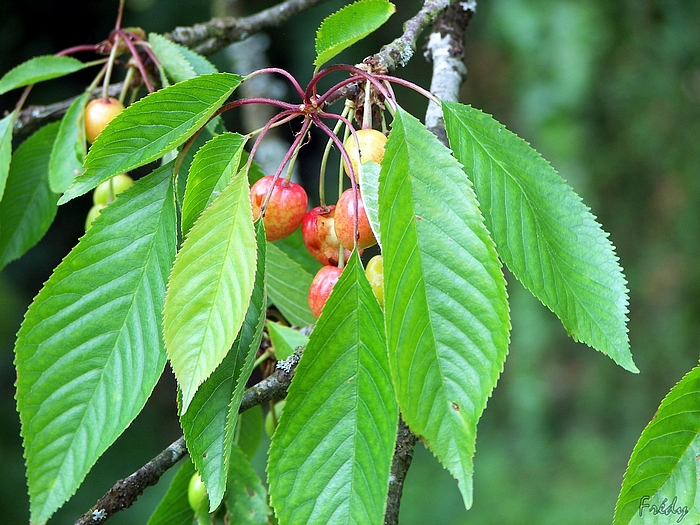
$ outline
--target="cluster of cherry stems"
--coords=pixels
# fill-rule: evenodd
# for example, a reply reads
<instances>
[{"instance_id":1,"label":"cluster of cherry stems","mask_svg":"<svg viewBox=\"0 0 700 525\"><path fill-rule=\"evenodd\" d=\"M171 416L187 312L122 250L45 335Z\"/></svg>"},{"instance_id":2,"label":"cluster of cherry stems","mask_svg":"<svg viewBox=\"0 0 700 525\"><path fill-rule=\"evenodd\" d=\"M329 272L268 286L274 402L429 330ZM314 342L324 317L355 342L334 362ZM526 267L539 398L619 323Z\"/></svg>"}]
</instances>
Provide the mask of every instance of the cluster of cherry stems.
<instances>
[{"instance_id":1,"label":"cluster of cherry stems","mask_svg":"<svg viewBox=\"0 0 700 525\"><path fill-rule=\"evenodd\" d=\"M249 134L249 138L257 135L249 155L247 170L261 141L269 130L301 117L302 125L275 174L262 177L251 186L250 197L254 219L262 216L268 241L275 241L290 235L300 227L304 244L311 255L323 265L312 281L308 296L310 309L317 318L352 249L356 248L359 253L377 243L365 210L358 181L362 163L369 161L379 163L383 156L387 133L382 111L387 108L393 113L397 106L391 84L396 83L412 88L435 102L433 95L415 84L394 76L369 72L370 64L355 66L340 64L316 72L304 91L292 75L280 68L267 68L256 71L245 77L244 81L261 74L281 74L289 80L303 103L297 104L266 98L245 98L225 104L211 118L231 109L248 104L266 104L278 108L279 112L261 129ZM103 79L105 88L101 97L91 100L86 106L84 115L86 138L91 144L106 125L124 109L124 94L133 82L125 82L121 99L107 96L106 88L117 51L130 52L129 72L134 72L134 62L139 75L149 91L153 91L145 66L135 47L142 47L151 61L158 64L139 32L120 30L118 26L97 51L111 55L96 82ZM320 205L308 210L308 198L304 188L291 180L292 166L313 124L330 137L322 161L319 189ZM335 204L326 204L324 186L325 164L332 145L340 152L343 170L350 179L350 187L343 191ZM89 212L86 222L86 229L102 209L134 182L128 174L122 174L99 185L93 194L94 205ZM379 303L383 306L383 283L382 258L380 253L367 261L366 272ZM322 78L333 72L344 72L348 76L321 95L317 94L317 85ZM351 123L355 111L351 98L364 99L361 128L356 130ZM372 107L378 105L382 115L382 132L372 127ZM347 100L342 114L328 112L324 109L342 97ZM185 145L179 156L180 162L196 137L192 137ZM64 50L63 54L86 50L84 46ZM323 119L336 119L336 126L332 130ZM339 139L338 132L343 125L346 131L344 140ZM288 165L287 175L282 178L282 170Z\"/></svg>"}]
</instances>

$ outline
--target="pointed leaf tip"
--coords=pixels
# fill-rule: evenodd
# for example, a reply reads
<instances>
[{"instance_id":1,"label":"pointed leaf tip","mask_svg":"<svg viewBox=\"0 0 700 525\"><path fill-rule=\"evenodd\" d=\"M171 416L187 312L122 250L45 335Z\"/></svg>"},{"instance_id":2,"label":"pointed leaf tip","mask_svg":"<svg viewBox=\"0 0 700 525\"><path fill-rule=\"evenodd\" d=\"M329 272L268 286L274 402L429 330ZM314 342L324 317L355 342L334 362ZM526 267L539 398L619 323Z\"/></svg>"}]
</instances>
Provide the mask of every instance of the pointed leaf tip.
<instances>
[{"instance_id":1,"label":"pointed leaf tip","mask_svg":"<svg viewBox=\"0 0 700 525\"><path fill-rule=\"evenodd\" d=\"M496 243L499 255L516 278L560 319L570 336L609 356L619 365L631 372L638 372L630 351L627 323L628 288L627 283L614 248L607 234L582 200L545 159L526 142L488 115L470 106L443 101L443 109L448 137L455 156L473 182L488 227Z\"/></svg>"}]
</instances>

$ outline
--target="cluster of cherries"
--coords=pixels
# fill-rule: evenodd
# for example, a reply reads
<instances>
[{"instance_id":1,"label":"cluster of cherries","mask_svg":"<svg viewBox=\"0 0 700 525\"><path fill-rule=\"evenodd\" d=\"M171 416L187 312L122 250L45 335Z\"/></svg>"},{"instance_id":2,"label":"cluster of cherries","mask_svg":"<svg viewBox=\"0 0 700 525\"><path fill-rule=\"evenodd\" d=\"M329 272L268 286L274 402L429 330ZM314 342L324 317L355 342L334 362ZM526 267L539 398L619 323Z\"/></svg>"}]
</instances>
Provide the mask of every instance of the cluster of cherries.
<instances>
[{"instance_id":1,"label":"cluster of cherries","mask_svg":"<svg viewBox=\"0 0 700 525\"><path fill-rule=\"evenodd\" d=\"M377 243L366 213L359 187L343 190L335 205L321 205L308 210L308 197L302 186L285 178L267 175L255 182L249 190L254 219L258 218L264 209L263 219L267 241L277 241L290 235L300 227L304 244L311 255L323 265L313 279L308 294L310 311L318 318L333 287L340 277L344 261L350 256L350 249L356 246L359 252ZM359 174L360 163L370 161L379 163L383 157L387 136L374 128L364 128L347 137L344 146L351 162L353 173ZM122 103L112 97L93 99L87 104L84 115L86 138L91 144L106 125L124 109ZM101 183L93 192L93 205L88 213L85 226L86 231L103 208L113 201L116 195L131 186L134 182L129 174L123 173ZM367 262L366 275L378 300L383 306L383 264L381 255L376 255ZM351 171L344 162L345 173Z\"/></svg>"},{"instance_id":2,"label":"cluster of cherries","mask_svg":"<svg viewBox=\"0 0 700 525\"><path fill-rule=\"evenodd\" d=\"M344 190L335 204L316 206L308 211L308 198L303 186L284 178L267 175L251 185L250 196L254 219L258 218L264 208L263 220L267 241L275 241L291 235L300 226L304 244L309 253L323 265L312 281L308 294L308 301L311 312L318 318L333 287L340 277L344 262L350 254L350 249L356 246L359 252L378 244L366 213L359 187ZM370 161L378 163L383 158L386 136L378 130L369 128L356 131L357 140L350 134L344 145L351 161L353 172L358 174L360 163ZM383 306L383 264L381 255L376 255L368 261L365 271L377 299ZM350 170L344 165L347 174Z\"/></svg>"}]
</instances>

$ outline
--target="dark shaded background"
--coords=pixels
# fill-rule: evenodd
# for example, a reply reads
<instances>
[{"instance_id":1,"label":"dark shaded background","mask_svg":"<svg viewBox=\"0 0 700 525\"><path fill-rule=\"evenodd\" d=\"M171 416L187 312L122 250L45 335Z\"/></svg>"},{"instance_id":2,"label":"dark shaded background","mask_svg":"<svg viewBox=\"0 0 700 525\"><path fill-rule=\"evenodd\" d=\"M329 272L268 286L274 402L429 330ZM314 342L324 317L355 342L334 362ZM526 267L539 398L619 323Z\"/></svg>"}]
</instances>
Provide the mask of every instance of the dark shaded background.
<instances>
[{"instance_id":1,"label":"dark shaded background","mask_svg":"<svg viewBox=\"0 0 700 525\"><path fill-rule=\"evenodd\" d=\"M700 303L700 2L677 0L496 0L481 2L466 34L468 78L460 100L485 110L533 145L574 187L610 234L630 284L630 340L640 375L629 374L600 353L568 339L558 320L509 277L513 327L511 351L503 374L478 428L474 507L465 512L455 482L419 444L402 503L401 523L610 524L622 476L634 443L666 392L697 362ZM63 205L48 235L29 253L0 273L0 424L0 515L4 524L27 523L28 507L18 418L14 401L13 343L25 309L53 269L77 242L90 204L88 197ZM118 2L4 0L0 5L0 75L30 57L105 38L113 26ZM82 488L49 523L71 523L117 480L131 473L180 435L176 416L174 382L168 369L143 413L94 467ZM304 84L313 70L313 36L320 21L344 3L335 1L323 4L271 33L270 61L293 72ZM206 0L130 0L122 24L160 33L207 19L225 3ZM400 34L403 21L414 13L420 2L396 0L397 13L381 31L341 55L340 61L357 62ZM77 95L92 78L83 72L65 80L37 85L28 103L42 104ZM144 523L166 487L165 482L148 490L133 508L112 519L110 523ZM430 71L419 50L409 66L397 73L428 87ZM300 161L303 173L317 172L319 148L312 143ZM403 106L422 117L426 103L410 93L398 91ZM232 3L244 14L273 3L249 0ZM17 91L0 97L0 113L14 106ZM223 71L232 67L223 52L211 58ZM262 471L265 445L259 448Z\"/></svg>"}]
</instances>

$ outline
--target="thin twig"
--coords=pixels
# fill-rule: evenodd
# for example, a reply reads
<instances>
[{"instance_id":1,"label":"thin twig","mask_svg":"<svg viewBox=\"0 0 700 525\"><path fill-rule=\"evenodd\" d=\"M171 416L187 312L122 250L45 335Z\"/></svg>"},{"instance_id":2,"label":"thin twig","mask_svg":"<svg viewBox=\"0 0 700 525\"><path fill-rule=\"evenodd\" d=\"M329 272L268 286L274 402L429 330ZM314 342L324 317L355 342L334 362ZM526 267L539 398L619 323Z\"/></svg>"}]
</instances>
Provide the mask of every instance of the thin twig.
<instances>
[{"instance_id":1,"label":"thin twig","mask_svg":"<svg viewBox=\"0 0 700 525\"><path fill-rule=\"evenodd\" d=\"M205 56L210 55L232 43L241 41L262 30L281 26L293 16L320 3L325 0L287 0L277 5L247 17L237 18L232 17L214 18L207 22L189 27L180 27L162 36L192 49ZM60 119L75 98L44 106L30 106L19 113L13 124L13 131L16 136L25 136L47 123ZM114 84L109 87L109 96L114 96L122 91L122 84Z\"/></svg>"},{"instance_id":2,"label":"thin twig","mask_svg":"<svg viewBox=\"0 0 700 525\"><path fill-rule=\"evenodd\" d=\"M210 55L232 43L241 41L262 30L280 26L293 16L320 3L325 0L288 0L277 5L247 17L239 18L232 17L214 18L205 23L197 24L191 27L180 27L165 35L174 41L204 55Z\"/></svg>"},{"instance_id":3,"label":"thin twig","mask_svg":"<svg viewBox=\"0 0 700 525\"><path fill-rule=\"evenodd\" d=\"M416 435L412 432L400 417L398 426L397 437L389 481L389 488L387 498L387 503L384 522L385 525L393 525L398 524L400 504L405 479L413 458L414 448L417 441Z\"/></svg>"}]
</instances>

